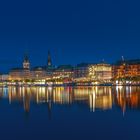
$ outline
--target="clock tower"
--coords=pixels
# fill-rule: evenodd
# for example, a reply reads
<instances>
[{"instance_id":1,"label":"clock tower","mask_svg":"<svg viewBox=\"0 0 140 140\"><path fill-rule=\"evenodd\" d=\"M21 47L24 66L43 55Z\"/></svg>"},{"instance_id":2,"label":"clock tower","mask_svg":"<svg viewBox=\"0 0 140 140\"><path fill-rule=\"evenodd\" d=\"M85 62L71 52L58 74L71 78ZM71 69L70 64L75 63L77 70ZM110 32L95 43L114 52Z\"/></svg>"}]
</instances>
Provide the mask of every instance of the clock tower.
<instances>
[{"instance_id":1,"label":"clock tower","mask_svg":"<svg viewBox=\"0 0 140 140\"><path fill-rule=\"evenodd\" d=\"M25 54L23 64L23 68L26 69L30 69L30 64L29 59L27 54Z\"/></svg>"}]
</instances>

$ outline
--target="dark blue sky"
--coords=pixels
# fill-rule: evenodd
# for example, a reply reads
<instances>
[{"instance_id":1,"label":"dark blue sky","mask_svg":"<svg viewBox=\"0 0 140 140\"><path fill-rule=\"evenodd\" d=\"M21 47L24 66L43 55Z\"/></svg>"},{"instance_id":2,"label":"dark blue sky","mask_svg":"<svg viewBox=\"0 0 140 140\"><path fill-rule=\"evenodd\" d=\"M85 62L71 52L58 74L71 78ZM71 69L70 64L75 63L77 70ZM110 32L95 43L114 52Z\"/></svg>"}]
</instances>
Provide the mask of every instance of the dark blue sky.
<instances>
[{"instance_id":1,"label":"dark blue sky","mask_svg":"<svg viewBox=\"0 0 140 140\"><path fill-rule=\"evenodd\" d=\"M121 0L61 0L27 1L9 1L5 0L2 2L0 2L0 50L1 48L0 62L1 64L0 71L8 71L10 67L16 66L20 66L23 58L24 52L29 52L32 66L45 64L47 59L47 53L49 48L52 55L54 65L65 64L74 64L82 62L100 62L103 58L108 62L113 62L118 59L123 55L126 59L136 58L140 58L139 54L140 52L140 10L139 5L140 5L139 1Z\"/></svg>"}]
</instances>

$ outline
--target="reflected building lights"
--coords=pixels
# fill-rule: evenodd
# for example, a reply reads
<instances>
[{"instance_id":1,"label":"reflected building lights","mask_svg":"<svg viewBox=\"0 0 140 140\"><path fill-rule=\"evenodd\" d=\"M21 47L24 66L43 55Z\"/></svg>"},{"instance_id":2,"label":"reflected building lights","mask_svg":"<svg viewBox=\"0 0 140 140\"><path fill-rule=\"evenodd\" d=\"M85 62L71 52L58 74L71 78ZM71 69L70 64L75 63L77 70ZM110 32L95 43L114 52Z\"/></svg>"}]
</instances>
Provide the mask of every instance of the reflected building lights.
<instances>
[{"instance_id":1,"label":"reflected building lights","mask_svg":"<svg viewBox=\"0 0 140 140\"><path fill-rule=\"evenodd\" d=\"M4 99L7 98L9 99L9 104L13 104L14 102L18 102L23 104L23 107L26 113L30 111L30 105L33 101L37 104L47 104L49 110L53 109L52 108L52 104L68 105L85 103L84 104L84 105L88 106L90 111L93 112L97 110L111 110L113 105L118 106L120 107L123 113L124 114L127 110L128 109L136 109L140 107L140 88L138 87L125 87L119 86L115 88L116 87L103 87L99 86L97 87L80 86L76 87L49 87L51 88L45 87L15 87L1 88L0 91L0 97Z\"/></svg>"}]
</instances>

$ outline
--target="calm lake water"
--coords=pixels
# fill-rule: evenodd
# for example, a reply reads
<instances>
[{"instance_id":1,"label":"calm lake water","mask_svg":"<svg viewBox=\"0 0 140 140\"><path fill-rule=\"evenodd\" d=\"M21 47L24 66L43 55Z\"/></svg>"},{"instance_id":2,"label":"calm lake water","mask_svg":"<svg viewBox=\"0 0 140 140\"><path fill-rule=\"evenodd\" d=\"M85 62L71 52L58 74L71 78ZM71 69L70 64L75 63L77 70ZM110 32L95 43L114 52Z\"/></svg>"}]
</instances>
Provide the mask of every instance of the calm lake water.
<instances>
[{"instance_id":1,"label":"calm lake water","mask_svg":"<svg viewBox=\"0 0 140 140\"><path fill-rule=\"evenodd\" d=\"M58 87L50 88L42 87L16 87L0 88L0 140L20 140L24 139L42 140L40 139L57 140L55 139L64 140L72 139L81 140L86 140L91 139L96 140L122 140L120 139L127 140L136 140L140 139L140 87L124 87L118 86L120 87Z\"/></svg>"}]
</instances>

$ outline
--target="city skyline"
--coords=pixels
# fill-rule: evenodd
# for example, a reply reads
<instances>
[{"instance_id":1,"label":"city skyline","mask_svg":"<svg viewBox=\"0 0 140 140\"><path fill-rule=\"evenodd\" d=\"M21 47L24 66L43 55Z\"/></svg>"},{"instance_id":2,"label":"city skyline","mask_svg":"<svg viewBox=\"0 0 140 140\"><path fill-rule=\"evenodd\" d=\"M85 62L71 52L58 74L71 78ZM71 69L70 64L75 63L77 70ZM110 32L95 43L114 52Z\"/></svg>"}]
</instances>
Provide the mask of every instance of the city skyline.
<instances>
[{"instance_id":1,"label":"city skyline","mask_svg":"<svg viewBox=\"0 0 140 140\"><path fill-rule=\"evenodd\" d=\"M118 61L120 61L124 59L125 60L138 60L140 59L139 57L135 58L137 57L126 57L122 55L123 56L121 56L117 59L115 59L111 61L107 61L107 58L106 60L104 56L103 59L98 59L97 57L96 62L94 58L94 61L90 60L89 61L83 60L82 60L78 62L73 62L73 58L71 62L66 60L66 58L64 62L66 63L56 63L57 62L57 58L56 60L55 57L50 50L46 50L46 54L47 54L45 58L42 62L40 59L39 63L37 60L35 63L34 59L35 55L33 58L33 56L29 54L30 53L26 51L26 53L22 53L23 55L21 56L20 54L20 56L17 60L11 59L13 58L7 59L8 58L4 59L0 59L1 66L2 65L5 67L1 67L0 72L6 73L9 72L10 69L18 67L22 67L22 65L21 65L24 59L24 55L28 55L29 59L31 63L31 68L35 67L38 66L36 67L42 66L46 66L48 63L48 53L47 55L48 52L51 56L51 62L53 65L54 66L68 65L77 66L75 65L83 63L92 64L98 64L104 62L112 65L116 63ZM61 61L63 62L63 60Z\"/></svg>"},{"instance_id":2,"label":"city skyline","mask_svg":"<svg viewBox=\"0 0 140 140\"><path fill-rule=\"evenodd\" d=\"M0 118L0 130L1 134L0 138L6 140L23 140L27 139L32 140L46 139L51 140L87 140L91 139L98 140L139 140L140 112L140 1L124 0L4 0L0 2Z\"/></svg>"},{"instance_id":3,"label":"city skyline","mask_svg":"<svg viewBox=\"0 0 140 140\"><path fill-rule=\"evenodd\" d=\"M31 61L33 66L37 65L44 65L47 60L47 51L50 50L52 54L52 58L55 65L66 64L72 64L72 65L83 62L99 62L104 58L108 63L112 63L116 60L120 59L122 55L127 59L134 59L139 58L140 46L140 33L140 27L139 25L140 21L139 14L140 10L138 6L140 4L132 3L129 1L107 1L103 0L99 1L90 1L86 2L77 0L67 1L62 0L58 2L59 1L54 0L53 2L49 1L45 1L41 3L33 2L28 0L28 4L24 3L20 3L9 2L9 6L7 6L7 3L3 1L0 8L0 46L1 50L0 61L1 66L0 71L6 72L11 68L16 66L17 64L20 65L23 56L25 52L29 52Z\"/></svg>"}]
</instances>

